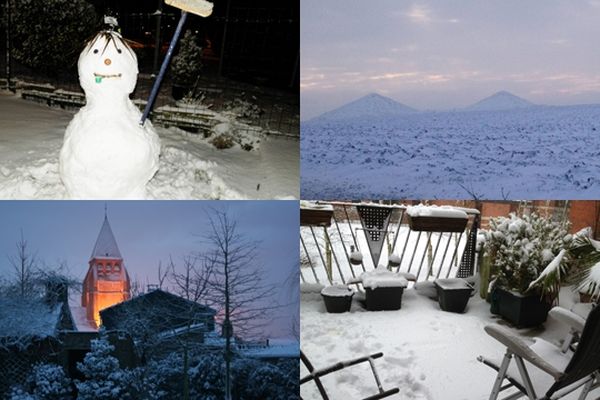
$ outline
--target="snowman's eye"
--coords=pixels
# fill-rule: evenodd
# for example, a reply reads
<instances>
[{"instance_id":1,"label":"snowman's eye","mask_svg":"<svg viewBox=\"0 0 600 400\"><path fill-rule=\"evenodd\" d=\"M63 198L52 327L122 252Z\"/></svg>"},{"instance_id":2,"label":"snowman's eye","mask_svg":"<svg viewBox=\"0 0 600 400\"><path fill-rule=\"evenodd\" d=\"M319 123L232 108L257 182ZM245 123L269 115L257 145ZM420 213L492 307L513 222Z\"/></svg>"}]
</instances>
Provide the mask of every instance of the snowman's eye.
<instances>
[{"instance_id":1,"label":"snowman's eye","mask_svg":"<svg viewBox=\"0 0 600 400\"><path fill-rule=\"evenodd\" d=\"M96 54L100 51L98 49L94 49L93 53Z\"/></svg>"},{"instance_id":2,"label":"snowman's eye","mask_svg":"<svg viewBox=\"0 0 600 400\"><path fill-rule=\"evenodd\" d=\"M121 49L117 49L117 51L120 55L122 52L122 50Z\"/></svg>"}]
</instances>

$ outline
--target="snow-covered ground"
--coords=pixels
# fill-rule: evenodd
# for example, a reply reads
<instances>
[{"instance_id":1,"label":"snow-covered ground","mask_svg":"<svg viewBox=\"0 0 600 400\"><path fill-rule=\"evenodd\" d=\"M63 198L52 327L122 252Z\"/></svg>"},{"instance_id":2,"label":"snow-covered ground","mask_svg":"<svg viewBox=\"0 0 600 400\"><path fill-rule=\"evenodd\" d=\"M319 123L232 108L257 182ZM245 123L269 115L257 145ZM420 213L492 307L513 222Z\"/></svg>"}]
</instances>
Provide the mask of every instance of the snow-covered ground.
<instances>
[{"instance_id":1,"label":"snow-covered ground","mask_svg":"<svg viewBox=\"0 0 600 400\"><path fill-rule=\"evenodd\" d=\"M436 302L420 295L413 289L404 290L401 310L372 312L365 310L355 296L350 313L326 314L323 301L313 285L303 285L301 299L301 348L317 369L337 362L383 351L383 358L374 360L384 388L400 387L400 392L389 399L425 399L429 400L462 399L488 399L496 375L495 371L476 360L479 354L491 359L501 360L505 350L501 344L484 332L484 325L502 321L490 314L489 305L477 295L471 298L464 315L441 311ZM377 388L368 364L362 364L333 373L324 378L323 382L331 399L355 399L377 394ZM532 330L520 330L522 334L540 337L555 343L567 333L562 326L550 317L543 328ZM301 386L301 396L305 399L321 399L314 383L307 383ZM573 304L573 294L566 289L561 295L561 305L570 308ZM587 398L595 398L600 394L600 390L596 390ZM307 370L301 366L301 376L306 376ZM577 398L575 393L566 399Z\"/></svg>"},{"instance_id":2,"label":"snow-covered ground","mask_svg":"<svg viewBox=\"0 0 600 400\"><path fill-rule=\"evenodd\" d=\"M501 111L431 112L401 115L391 118L338 121L315 121L301 123L301 197L305 199L362 198L471 198L473 193L480 198L516 198L525 199L556 198L583 199L600 197L600 104L562 107L534 107Z\"/></svg>"},{"instance_id":3,"label":"snow-covered ground","mask_svg":"<svg viewBox=\"0 0 600 400\"><path fill-rule=\"evenodd\" d=\"M159 171L148 185L149 199L286 199L299 197L299 145L297 140L274 137L265 137L258 150L248 152L238 148L219 150L199 137L174 128L168 129L156 127L162 142L162 151ZM10 93L0 92L0 196L4 199L62 199L67 196L58 172L58 157L66 127L73 116L73 112L64 111L25 101Z\"/></svg>"}]
</instances>

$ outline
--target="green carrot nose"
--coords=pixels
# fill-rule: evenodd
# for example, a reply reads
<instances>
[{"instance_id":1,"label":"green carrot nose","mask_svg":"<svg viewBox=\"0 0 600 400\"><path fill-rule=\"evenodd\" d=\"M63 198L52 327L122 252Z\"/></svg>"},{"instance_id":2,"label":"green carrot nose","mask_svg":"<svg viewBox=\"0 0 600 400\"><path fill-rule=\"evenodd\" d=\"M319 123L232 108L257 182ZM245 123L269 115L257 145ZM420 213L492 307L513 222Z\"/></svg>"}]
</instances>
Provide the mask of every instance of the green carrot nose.
<instances>
[{"instance_id":1,"label":"green carrot nose","mask_svg":"<svg viewBox=\"0 0 600 400\"><path fill-rule=\"evenodd\" d=\"M95 82L99 84L102 82L102 77L100 76L96 76L95 78Z\"/></svg>"}]
</instances>

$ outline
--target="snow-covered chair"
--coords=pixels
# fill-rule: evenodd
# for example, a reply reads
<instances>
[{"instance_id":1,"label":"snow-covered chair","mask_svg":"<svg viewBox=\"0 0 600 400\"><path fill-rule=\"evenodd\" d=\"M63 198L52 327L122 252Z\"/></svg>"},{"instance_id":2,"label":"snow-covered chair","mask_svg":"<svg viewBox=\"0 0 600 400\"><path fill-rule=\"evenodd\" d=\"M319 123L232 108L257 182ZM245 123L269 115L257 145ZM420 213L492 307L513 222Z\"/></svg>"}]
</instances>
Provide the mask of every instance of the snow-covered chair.
<instances>
[{"instance_id":1,"label":"snow-covered chair","mask_svg":"<svg viewBox=\"0 0 600 400\"><path fill-rule=\"evenodd\" d=\"M399 392L399 388L384 390L381 383L374 364L373 360L382 357L384 353L377 353L366 356L345 361L342 361L321 369L315 369L312 364L303 352L301 351L300 356L303 363L309 372L309 375L300 378L300 385L312 381L314 381L323 400L328 400L329 398L320 378L324 376L342 369L365 362L370 363L374 378L378 388L378 393L372 396L367 397L361 400L370 400L383 399Z\"/></svg>"},{"instance_id":2,"label":"snow-covered chair","mask_svg":"<svg viewBox=\"0 0 600 400\"><path fill-rule=\"evenodd\" d=\"M595 307L588 316L587 320L567 310L553 309L553 316L571 327L571 334L574 336L581 332L578 343L574 351L569 348L569 343L558 346L541 339L523 337L500 325L489 325L484 328L487 333L506 346L507 350L501 363L480 356L478 360L498 371L489 399L496 400L502 391L515 387L519 391L507 396L505 400L526 397L531 400L541 400L558 399L581 388L579 400L585 399L590 391L600 386L600 308ZM515 363L510 365L514 357ZM509 382L503 385L505 380Z\"/></svg>"}]
</instances>

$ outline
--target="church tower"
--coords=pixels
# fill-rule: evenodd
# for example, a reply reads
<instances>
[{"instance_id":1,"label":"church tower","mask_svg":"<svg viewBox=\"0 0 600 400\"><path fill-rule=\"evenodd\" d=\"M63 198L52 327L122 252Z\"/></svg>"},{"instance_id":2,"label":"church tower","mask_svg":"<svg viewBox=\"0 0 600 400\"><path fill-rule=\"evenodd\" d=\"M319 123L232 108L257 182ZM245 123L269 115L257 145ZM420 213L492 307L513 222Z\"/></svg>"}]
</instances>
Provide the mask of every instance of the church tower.
<instances>
[{"instance_id":1,"label":"church tower","mask_svg":"<svg viewBox=\"0 0 600 400\"><path fill-rule=\"evenodd\" d=\"M98 328L100 324L100 320L99 311L103 309L126 300L130 298L130 281L126 270L123 264L123 260L112 231L106 214L89 262L89 269L83 282L82 297L82 306L86 308L86 315L88 320Z\"/></svg>"}]
</instances>

